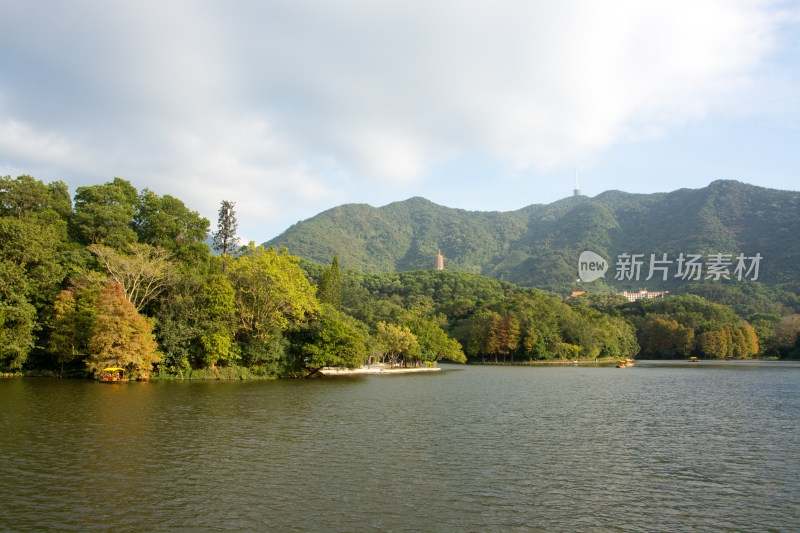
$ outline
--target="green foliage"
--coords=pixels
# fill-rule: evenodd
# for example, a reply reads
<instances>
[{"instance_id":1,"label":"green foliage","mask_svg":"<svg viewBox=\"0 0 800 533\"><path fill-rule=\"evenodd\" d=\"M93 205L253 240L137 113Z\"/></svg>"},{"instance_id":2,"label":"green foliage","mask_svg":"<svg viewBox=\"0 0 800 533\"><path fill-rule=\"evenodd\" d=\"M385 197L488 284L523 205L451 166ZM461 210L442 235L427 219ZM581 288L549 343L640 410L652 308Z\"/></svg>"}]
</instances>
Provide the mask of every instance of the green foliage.
<instances>
[{"instance_id":1,"label":"green foliage","mask_svg":"<svg viewBox=\"0 0 800 533\"><path fill-rule=\"evenodd\" d=\"M185 374L190 368L205 366L205 355L200 338L203 332L202 326L203 314L203 297L206 285L206 277L195 271L188 271L174 281L163 295L155 314L156 322L154 330L159 344L165 355L159 366L168 372Z\"/></svg>"},{"instance_id":2,"label":"green foliage","mask_svg":"<svg viewBox=\"0 0 800 533\"><path fill-rule=\"evenodd\" d=\"M70 287L62 291L54 302L54 322L48 344L48 350L56 356L57 363L67 363L77 360L83 361L89 351L89 345L94 329L97 314L96 301L102 287L99 283L86 282Z\"/></svg>"},{"instance_id":3,"label":"green foliage","mask_svg":"<svg viewBox=\"0 0 800 533\"><path fill-rule=\"evenodd\" d=\"M798 195L719 181L702 190L638 196L612 192L594 198L576 197L545 206L531 206L512 213L474 213L444 208L418 198L377 209L366 206L341 206L292 228L280 238L292 240L293 251L319 261L333 260L327 267L251 243L236 256L211 257L205 241L209 223L174 197L137 190L125 179L78 189L73 206L63 182L45 184L29 176L0 177L0 369L52 368L59 363L68 374L84 367L94 371L106 365L156 366L159 374L217 379L303 374L304 368L323 366L356 367L371 355L408 365L470 360L524 361L625 356L674 357L696 354L705 357L800 356L796 265L797 245L783 229L797 229ZM630 303L619 297L612 275L589 286L595 291L563 302L559 298L500 279L567 292L588 287L575 282L575 259L586 248L611 257L623 250L707 253L759 252L766 257L759 282L665 282L674 297ZM223 202L218 236L233 244L236 222L232 202ZM444 251L446 271L433 270L436 249Z\"/></svg>"},{"instance_id":4,"label":"green foliage","mask_svg":"<svg viewBox=\"0 0 800 533\"><path fill-rule=\"evenodd\" d=\"M342 284L338 261L338 256L334 255L332 263L329 269L325 270L321 276L318 288L317 295L320 301L331 305L337 309L341 307L341 302Z\"/></svg>"},{"instance_id":5,"label":"green foliage","mask_svg":"<svg viewBox=\"0 0 800 533\"><path fill-rule=\"evenodd\" d=\"M376 349L381 358L386 357L393 365L397 363L400 358L415 360L419 358L420 352L420 347L417 338L407 326L388 324L384 322L378 322L377 327Z\"/></svg>"},{"instance_id":6,"label":"green foliage","mask_svg":"<svg viewBox=\"0 0 800 533\"><path fill-rule=\"evenodd\" d=\"M59 262L59 251L62 245L62 237L57 224L42 223L40 219L24 216L22 218L10 217L0 217L0 260L16 265L25 279L23 295L32 302L41 303L54 296L57 291L58 284L63 280L64 271Z\"/></svg>"},{"instance_id":7,"label":"green foliage","mask_svg":"<svg viewBox=\"0 0 800 533\"><path fill-rule=\"evenodd\" d=\"M775 324L774 328L775 336L777 343L777 351L783 358L800 359L800 314L793 314L783 318Z\"/></svg>"},{"instance_id":8,"label":"green foliage","mask_svg":"<svg viewBox=\"0 0 800 533\"><path fill-rule=\"evenodd\" d=\"M36 326L36 309L26 299L27 280L22 267L11 262L3 260L0 264L0 370L20 370L34 345L34 330Z\"/></svg>"},{"instance_id":9,"label":"green foliage","mask_svg":"<svg viewBox=\"0 0 800 533\"><path fill-rule=\"evenodd\" d=\"M639 349L632 327L622 318L610 316L591 309L579 306L571 307L553 298L537 292L516 295L501 301L482 305L471 315L456 321L453 325L454 334L464 347L468 357L480 360L492 359L497 361L502 357L505 361L557 359L563 359L629 356L637 353Z\"/></svg>"},{"instance_id":10,"label":"green foliage","mask_svg":"<svg viewBox=\"0 0 800 533\"><path fill-rule=\"evenodd\" d=\"M12 180L10 176L0 177L0 216L11 216L20 219L24 216L30 216L43 215L49 212L54 213L58 218L67 219L72 215L72 205L66 185L60 181L47 185L30 176L24 175Z\"/></svg>"},{"instance_id":11,"label":"green foliage","mask_svg":"<svg viewBox=\"0 0 800 533\"><path fill-rule=\"evenodd\" d=\"M662 299L642 300L629 304L622 311L637 327L639 343L642 347L642 356L656 358L669 358L684 357L693 354L708 358L749 357L758 354L759 344L754 328L736 315L731 308L710 302L698 296L687 294Z\"/></svg>"},{"instance_id":12,"label":"green foliage","mask_svg":"<svg viewBox=\"0 0 800 533\"><path fill-rule=\"evenodd\" d=\"M202 330L201 343L204 349L203 365L213 367L218 363L230 364L236 361L239 357L233 348L236 316L235 303L236 294L228 279L222 275L212 275L207 280L203 292L203 302L200 326Z\"/></svg>"},{"instance_id":13,"label":"green foliage","mask_svg":"<svg viewBox=\"0 0 800 533\"><path fill-rule=\"evenodd\" d=\"M166 250L178 257L181 261L194 264L208 255L208 246L205 242L209 229L209 221L185 206L181 200L168 195L160 197L148 189L144 189L139 195L133 222L133 226L140 242Z\"/></svg>"},{"instance_id":14,"label":"green foliage","mask_svg":"<svg viewBox=\"0 0 800 533\"><path fill-rule=\"evenodd\" d=\"M467 362L460 344L455 340L447 336L440 326L431 320L420 317L413 317L405 323L411 332L416 336L419 347L418 356L409 358L413 361L432 362L443 360L461 363Z\"/></svg>"},{"instance_id":15,"label":"green foliage","mask_svg":"<svg viewBox=\"0 0 800 533\"><path fill-rule=\"evenodd\" d=\"M81 245L102 244L114 248L123 248L137 241L137 235L132 228L138 200L136 191L127 180L116 178L110 183L77 188L74 205L74 213L71 222L72 233Z\"/></svg>"},{"instance_id":16,"label":"green foliage","mask_svg":"<svg viewBox=\"0 0 800 533\"><path fill-rule=\"evenodd\" d=\"M360 367L366 359L366 336L355 320L342 313L329 305L324 305L320 318L309 323L301 334L302 340L300 352L304 362L310 368L332 367L355 368Z\"/></svg>"},{"instance_id":17,"label":"green foliage","mask_svg":"<svg viewBox=\"0 0 800 533\"><path fill-rule=\"evenodd\" d=\"M297 367L290 352L290 342L281 332L277 332L265 340L260 338L249 337L241 343L241 364L261 376L277 376L292 375Z\"/></svg>"},{"instance_id":18,"label":"green foliage","mask_svg":"<svg viewBox=\"0 0 800 533\"><path fill-rule=\"evenodd\" d=\"M706 188L645 195L609 191L594 198L570 197L548 205L532 205L511 213L472 212L440 206L419 197L377 208L361 204L342 205L293 226L266 245L288 248L294 255L323 264L336 251L343 266L369 273L433 269L437 249L441 247L447 270L477 273L516 284L565 293L575 289L577 257L584 249L600 253L613 263L604 281L619 291L644 288L646 273L636 286L613 279L615 256L626 251L649 254L669 253L673 259L680 253L730 253L761 254L764 258L758 281L777 290L780 303L800 312L796 295L800 290L800 241L792 237L800 231L800 192L777 191L730 181L715 181ZM655 278L646 282L649 290L680 290L686 282L672 278L665 281Z\"/></svg>"},{"instance_id":19,"label":"green foliage","mask_svg":"<svg viewBox=\"0 0 800 533\"><path fill-rule=\"evenodd\" d=\"M302 322L309 316L319 312L319 305L315 297L313 288L297 265L297 259L287 254L285 250L278 252L271 248L256 247L252 242L231 265L229 269L230 280L236 292L237 321L240 335L260 338L265 340L277 332L284 331Z\"/></svg>"}]
</instances>

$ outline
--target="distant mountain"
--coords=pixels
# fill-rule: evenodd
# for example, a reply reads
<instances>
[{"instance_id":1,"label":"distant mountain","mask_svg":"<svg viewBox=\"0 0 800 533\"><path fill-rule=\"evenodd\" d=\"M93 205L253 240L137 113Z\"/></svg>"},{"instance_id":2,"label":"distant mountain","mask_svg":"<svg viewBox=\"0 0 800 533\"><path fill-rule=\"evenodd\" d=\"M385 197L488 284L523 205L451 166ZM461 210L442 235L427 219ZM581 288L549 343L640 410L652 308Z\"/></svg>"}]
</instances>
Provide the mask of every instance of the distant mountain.
<instances>
[{"instance_id":1,"label":"distant mountain","mask_svg":"<svg viewBox=\"0 0 800 533\"><path fill-rule=\"evenodd\" d=\"M678 254L699 254L708 262L710 254L730 254L761 255L758 281L798 294L800 283L800 192L767 189L734 181L716 181L701 189L681 189L670 193L642 194L609 191L595 197L573 196L547 205L536 204L511 212L478 212L444 207L418 197L376 208L363 204L347 204L326 211L294 225L265 245L288 248L291 254L326 265L337 252L341 266L370 273L434 268L437 250L441 249L447 270L472 272L521 285L557 291L587 287L576 283L579 254L588 249L607 259L611 266L604 279L593 283L620 290L672 289L684 280L675 279ZM645 254L640 279L615 280L615 264L622 253ZM659 274L646 281L651 253L659 259L667 252L671 270L665 283Z\"/></svg>"}]
</instances>

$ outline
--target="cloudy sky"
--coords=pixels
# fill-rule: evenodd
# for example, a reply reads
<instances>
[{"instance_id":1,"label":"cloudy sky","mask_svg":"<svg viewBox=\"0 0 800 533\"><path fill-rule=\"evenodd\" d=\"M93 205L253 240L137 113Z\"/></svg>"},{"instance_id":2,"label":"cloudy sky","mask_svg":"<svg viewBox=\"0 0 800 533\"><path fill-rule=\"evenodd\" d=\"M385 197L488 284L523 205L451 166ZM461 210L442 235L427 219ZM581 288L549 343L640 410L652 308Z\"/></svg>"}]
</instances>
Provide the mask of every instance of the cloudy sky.
<instances>
[{"instance_id":1,"label":"cloudy sky","mask_svg":"<svg viewBox=\"0 0 800 533\"><path fill-rule=\"evenodd\" d=\"M703 187L715 179L733 179L777 189L800 189L800 2L754 0L586 1L388 1L378 0L90 1L0 0L0 175L30 174L46 182L63 179L71 189L125 177L137 188L175 196L215 224L220 200L234 200L243 238L263 243L294 223L342 203L366 203L377 206L419 195L442 205L473 210L514 210L533 203L548 203L571 194L577 169L581 190L590 197L610 189L644 193Z\"/></svg>"}]
</instances>

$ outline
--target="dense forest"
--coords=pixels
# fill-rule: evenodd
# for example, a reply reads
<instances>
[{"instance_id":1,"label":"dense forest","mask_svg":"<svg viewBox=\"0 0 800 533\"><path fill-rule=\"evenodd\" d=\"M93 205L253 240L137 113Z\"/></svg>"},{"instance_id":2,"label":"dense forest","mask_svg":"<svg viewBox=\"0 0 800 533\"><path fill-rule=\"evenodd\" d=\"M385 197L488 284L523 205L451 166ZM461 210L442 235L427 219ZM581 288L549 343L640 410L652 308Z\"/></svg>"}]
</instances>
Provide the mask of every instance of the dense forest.
<instances>
[{"instance_id":1,"label":"dense forest","mask_svg":"<svg viewBox=\"0 0 800 533\"><path fill-rule=\"evenodd\" d=\"M73 197L63 182L44 183L30 176L0 177L0 372L90 376L108 366L125 366L132 374L148 369L161 376L198 377L302 376L324 366L356 367L377 360L406 365L433 364L439 360L510 362L624 357L637 354L648 357L681 357L691 354L707 357L797 356L800 320L784 290L771 299L743 298L741 290L697 287L696 293L634 303L600 292L569 299L469 272L421 270L375 273L339 267L340 253L334 247L324 261L305 261L284 248L236 244L235 203L222 200L216 228L177 198L138 189L119 177L105 184L77 188ZM215 254L206 243L212 235Z\"/></svg>"},{"instance_id":2,"label":"dense forest","mask_svg":"<svg viewBox=\"0 0 800 533\"><path fill-rule=\"evenodd\" d=\"M578 256L585 250L596 252L613 263L623 253L667 255L673 262L679 254L731 254L761 255L763 259L758 278L745 284L765 288L769 299L800 312L800 268L800 192L767 189L734 181L715 181L706 187L653 194L631 194L612 190L594 197L572 196L550 204L533 204L513 212L478 212L444 207L419 197L377 208L362 204L341 205L298 223L265 245L288 248L295 256L324 264L336 252L343 267L374 273L433 268L437 250L441 249L448 270L477 273L493 278L566 295L575 290L587 290L576 281ZM646 272L638 279L616 279L612 271L594 285L605 284L609 292L651 290L688 291L691 284L672 275L647 280ZM732 291L754 291L743 283L730 285Z\"/></svg>"}]
</instances>

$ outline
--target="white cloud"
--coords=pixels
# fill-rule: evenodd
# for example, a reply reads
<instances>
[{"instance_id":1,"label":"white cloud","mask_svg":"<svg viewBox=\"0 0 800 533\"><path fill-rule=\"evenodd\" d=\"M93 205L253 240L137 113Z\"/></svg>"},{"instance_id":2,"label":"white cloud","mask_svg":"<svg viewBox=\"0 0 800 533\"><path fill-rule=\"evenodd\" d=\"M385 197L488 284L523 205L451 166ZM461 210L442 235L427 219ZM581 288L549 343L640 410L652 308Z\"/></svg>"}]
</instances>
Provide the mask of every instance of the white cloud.
<instances>
[{"instance_id":1,"label":"white cloud","mask_svg":"<svg viewBox=\"0 0 800 533\"><path fill-rule=\"evenodd\" d=\"M0 57L0 163L8 168L60 168L71 179L98 182L118 175L162 194L173 194L212 219L221 198L237 201L241 220L252 226L289 223L346 199L351 192L379 182L393 187L421 184L439 162L465 157L494 158L503 168L542 170L590 158L618 142L657 137L713 114L760 111L751 96L762 90L756 77L776 43L776 31L797 21L797 10L784 10L781 3L750 1L599 2L574 0L550 4L511 0L490 3L431 0L427 3L296 0L284 2L68 2L46 5L0 1L5 16L0 21L0 47L14 52Z\"/></svg>"},{"instance_id":2,"label":"white cloud","mask_svg":"<svg viewBox=\"0 0 800 533\"><path fill-rule=\"evenodd\" d=\"M45 132L34 131L31 126L11 120L0 123L0 154L13 154L16 159L23 161L40 161L49 165L57 165L66 163L69 159L72 147L68 140L59 134L51 131Z\"/></svg>"}]
</instances>

